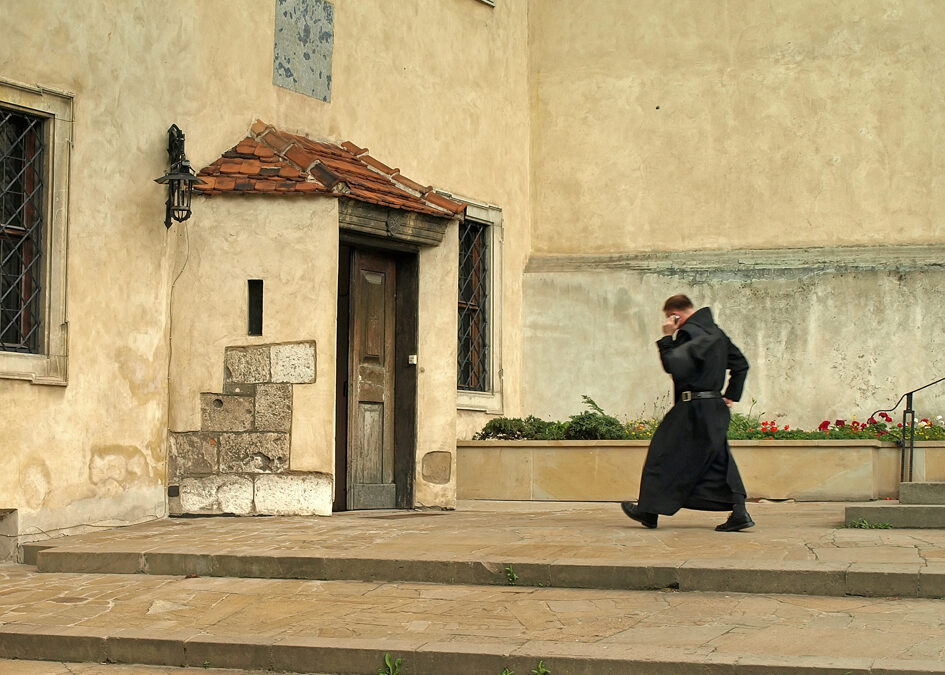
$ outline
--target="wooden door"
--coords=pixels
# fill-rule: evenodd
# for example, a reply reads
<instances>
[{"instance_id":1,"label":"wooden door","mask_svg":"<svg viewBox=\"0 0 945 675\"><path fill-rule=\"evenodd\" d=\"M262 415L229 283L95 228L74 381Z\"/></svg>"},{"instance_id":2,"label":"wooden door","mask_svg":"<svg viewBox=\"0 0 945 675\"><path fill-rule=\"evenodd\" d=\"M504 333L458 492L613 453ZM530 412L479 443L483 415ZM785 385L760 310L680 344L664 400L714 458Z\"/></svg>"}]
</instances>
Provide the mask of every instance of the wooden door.
<instances>
[{"instance_id":1,"label":"wooden door","mask_svg":"<svg viewBox=\"0 0 945 675\"><path fill-rule=\"evenodd\" d=\"M351 262L349 338L347 458L347 509L395 508L396 503L396 487L394 473L394 421L395 319L395 261L390 257L374 252L354 250Z\"/></svg>"}]
</instances>

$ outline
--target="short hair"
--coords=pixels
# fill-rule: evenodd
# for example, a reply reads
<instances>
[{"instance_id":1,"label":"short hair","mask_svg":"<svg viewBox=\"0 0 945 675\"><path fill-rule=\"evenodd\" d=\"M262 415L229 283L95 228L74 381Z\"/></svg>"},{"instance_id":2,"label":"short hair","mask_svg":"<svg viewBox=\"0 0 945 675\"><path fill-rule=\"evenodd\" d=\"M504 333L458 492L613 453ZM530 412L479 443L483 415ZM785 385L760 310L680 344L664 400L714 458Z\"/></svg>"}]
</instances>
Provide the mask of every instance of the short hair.
<instances>
[{"instance_id":1,"label":"short hair","mask_svg":"<svg viewBox=\"0 0 945 675\"><path fill-rule=\"evenodd\" d=\"M693 304L689 297L683 294L677 294L668 298L665 302L663 307L663 311L672 311L689 309L693 308Z\"/></svg>"}]
</instances>

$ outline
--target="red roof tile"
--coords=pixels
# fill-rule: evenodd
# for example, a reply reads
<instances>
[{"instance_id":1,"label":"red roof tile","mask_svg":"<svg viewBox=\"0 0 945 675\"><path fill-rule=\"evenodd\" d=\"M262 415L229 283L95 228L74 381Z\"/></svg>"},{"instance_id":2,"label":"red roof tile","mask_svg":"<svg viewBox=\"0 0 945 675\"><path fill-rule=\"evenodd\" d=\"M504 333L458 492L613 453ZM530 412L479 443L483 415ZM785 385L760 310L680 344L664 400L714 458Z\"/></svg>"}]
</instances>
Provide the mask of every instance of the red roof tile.
<instances>
[{"instance_id":1,"label":"red roof tile","mask_svg":"<svg viewBox=\"0 0 945 675\"><path fill-rule=\"evenodd\" d=\"M225 193L256 194L303 194L342 197L393 208L449 218L463 213L465 205L445 197L400 175L399 169L392 168L372 157L367 149L346 141L340 144L318 141L280 131L258 120L250 129L251 134L197 174L207 182L195 188L198 193L206 195Z\"/></svg>"}]
</instances>

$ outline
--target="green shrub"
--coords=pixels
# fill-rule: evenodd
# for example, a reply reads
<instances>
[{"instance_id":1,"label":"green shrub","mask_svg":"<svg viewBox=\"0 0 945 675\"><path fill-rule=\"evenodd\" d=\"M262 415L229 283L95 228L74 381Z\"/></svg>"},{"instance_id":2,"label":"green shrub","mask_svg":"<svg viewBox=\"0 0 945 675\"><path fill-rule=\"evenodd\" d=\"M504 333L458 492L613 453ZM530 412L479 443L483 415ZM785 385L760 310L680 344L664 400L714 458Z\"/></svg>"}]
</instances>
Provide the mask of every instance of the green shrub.
<instances>
[{"instance_id":1,"label":"green shrub","mask_svg":"<svg viewBox=\"0 0 945 675\"><path fill-rule=\"evenodd\" d=\"M590 397L582 395L586 410L569 418L566 422L548 421L532 416L522 418L495 418L489 421L481 431L473 436L474 440L498 439L503 440L646 440L651 438L659 423L659 419L633 420L624 423L608 414ZM876 439L898 443L902 437L902 429L885 413L879 415L879 420L871 418L865 423L852 420L823 421L816 430L808 431L779 425L774 421L764 421L760 414L752 414L755 403L754 398L747 414L732 413L728 434L729 440L835 440ZM939 416L933 419L923 418L916 421L915 440L945 440L945 421Z\"/></svg>"},{"instance_id":2,"label":"green shrub","mask_svg":"<svg viewBox=\"0 0 945 675\"><path fill-rule=\"evenodd\" d=\"M529 416L525 419L517 418L494 418L487 423L483 430L473 436L474 440L496 439L501 440L564 440L566 423L556 422L548 422L534 416Z\"/></svg>"},{"instance_id":3,"label":"green shrub","mask_svg":"<svg viewBox=\"0 0 945 675\"><path fill-rule=\"evenodd\" d=\"M570 421L565 430L565 435L568 440L622 440L627 438L627 429L618 419L605 413L598 404L586 395L581 396L588 410L570 417Z\"/></svg>"}]
</instances>

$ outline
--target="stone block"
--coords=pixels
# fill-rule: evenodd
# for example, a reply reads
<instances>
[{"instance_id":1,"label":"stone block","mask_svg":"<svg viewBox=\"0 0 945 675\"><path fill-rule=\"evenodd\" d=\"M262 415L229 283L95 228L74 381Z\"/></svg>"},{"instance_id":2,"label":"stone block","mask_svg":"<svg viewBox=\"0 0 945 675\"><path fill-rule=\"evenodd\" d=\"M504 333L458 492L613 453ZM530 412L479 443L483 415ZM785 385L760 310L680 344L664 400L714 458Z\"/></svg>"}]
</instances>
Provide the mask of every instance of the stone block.
<instances>
[{"instance_id":1,"label":"stone block","mask_svg":"<svg viewBox=\"0 0 945 675\"><path fill-rule=\"evenodd\" d=\"M452 456L451 452L441 451L434 451L424 454L422 461L422 476L425 481L435 484L448 484L451 478Z\"/></svg>"},{"instance_id":2,"label":"stone block","mask_svg":"<svg viewBox=\"0 0 945 675\"><path fill-rule=\"evenodd\" d=\"M177 631L171 630L160 630L160 636L139 628L130 628L112 633L105 642L109 661L116 663L132 663L182 667L186 665L185 642L201 633L199 629Z\"/></svg>"},{"instance_id":3,"label":"stone block","mask_svg":"<svg viewBox=\"0 0 945 675\"><path fill-rule=\"evenodd\" d=\"M220 472L225 473L271 473L287 471L289 462L289 437L288 433L255 432L251 433L220 433Z\"/></svg>"},{"instance_id":4,"label":"stone block","mask_svg":"<svg viewBox=\"0 0 945 675\"><path fill-rule=\"evenodd\" d=\"M665 563L649 562L644 565L570 564L555 564L549 566L549 585L554 587L615 589L626 590L646 590L670 588L678 585L678 568L680 563L666 561ZM520 575L519 566L515 566L515 571Z\"/></svg>"},{"instance_id":5,"label":"stone block","mask_svg":"<svg viewBox=\"0 0 945 675\"><path fill-rule=\"evenodd\" d=\"M144 565L142 556L139 552L114 550L103 551L99 548L92 550L71 550L67 548L51 548L39 552L36 563L38 571L52 573L75 572L94 574L133 574L142 572Z\"/></svg>"},{"instance_id":6,"label":"stone block","mask_svg":"<svg viewBox=\"0 0 945 675\"><path fill-rule=\"evenodd\" d=\"M209 393L200 393L201 431L248 431L253 428L254 416L254 398L247 396L238 396Z\"/></svg>"},{"instance_id":7,"label":"stone block","mask_svg":"<svg viewBox=\"0 0 945 675\"><path fill-rule=\"evenodd\" d=\"M152 575L172 575L183 576L193 574L199 576L209 576L213 575L212 557L203 553L191 553L160 551L143 552L143 572Z\"/></svg>"},{"instance_id":8,"label":"stone block","mask_svg":"<svg viewBox=\"0 0 945 675\"><path fill-rule=\"evenodd\" d=\"M255 508L257 513L273 515L330 515L332 507L332 483L330 477L322 474L268 474L255 477Z\"/></svg>"},{"instance_id":9,"label":"stone block","mask_svg":"<svg viewBox=\"0 0 945 675\"><path fill-rule=\"evenodd\" d=\"M0 562L6 562L13 561L16 553L16 545L19 533L18 522L18 511L15 509L0 509Z\"/></svg>"},{"instance_id":10,"label":"stone block","mask_svg":"<svg viewBox=\"0 0 945 675\"><path fill-rule=\"evenodd\" d=\"M680 591L771 593L841 596L846 593L846 563L822 563L807 561L780 561L776 562L762 561L695 560L684 563L676 570Z\"/></svg>"},{"instance_id":11,"label":"stone block","mask_svg":"<svg viewBox=\"0 0 945 675\"><path fill-rule=\"evenodd\" d=\"M383 646L378 646L378 641L360 638L327 638L290 635L280 639L272 645L272 662L270 667L275 671L307 672L316 673L370 673L377 672L379 663L383 665L385 654L403 658L409 663L413 652L426 641L421 639L411 640L400 638L386 638L383 642Z\"/></svg>"},{"instance_id":12,"label":"stone block","mask_svg":"<svg viewBox=\"0 0 945 675\"><path fill-rule=\"evenodd\" d=\"M865 519L871 523L888 523L894 528L945 528L945 505L894 504L875 504L853 505L845 507L845 515L847 523Z\"/></svg>"},{"instance_id":13,"label":"stone block","mask_svg":"<svg viewBox=\"0 0 945 675\"><path fill-rule=\"evenodd\" d=\"M945 599L945 562L932 562L919 570L919 586L917 594L919 597Z\"/></svg>"},{"instance_id":14,"label":"stone block","mask_svg":"<svg viewBox=\"0 0 945 675\"><path fill-rule=\"evenodd\" d=\"M945 482L902 482L899 487L899 500L901 504L924 505L945 505Z\"/></svg>"},{"instance_id":15,"label":"stone block","mask_svg":"<svg viewBox=\"0 0 945 675\"><path fill-rule=\"evenodd\" d=\"M224 360L225 372L224 380L228 383L258 383L270 381L270 345L261 345L249 347L226 347Z\"/></svg>"},{"instance_id":16,"label":"stone block","mask_svg":"<svg viewBox=\"0 0 945 675\"><path fill-rule=\"evenodd\" d=\"M291 432L292 416L292 384L260 384L256 387L255 402L255 430L262 431Z\"/></svg>"},{"instance_id":17,"label":"stone block","mask_svg":"<svg viewBox=\"0 0 945 675\"><path fill-rule=\"evenodd\" d=\"M241 636L223 636L202 635L187 641L185 645L187 661L190 667L219 668L266 671L269 667L270 653L270 641L264 638L249 635Z\"/></svg>"},{"instance_id":18,"label":"stone block","mask_svg":"<svg viewBox=\"0 0 945 675\"><path fill-rule=\"evenodd\" d=\"M196 478L184 478L180 485L180 500L183 513L223 513L248 514L252 512L253 498L253 482L249 477L234 475L216 475Z\"/></svg>"},{"instance_id":19,"label":"stone block","mask_svg":"<svg viewBox=\"0 0 945 675\"><path fill-rule=\"evenodd\" d=\"M224 382L223 391L224 394L240 396L256 396L256 384L252 384L235 382Z\"/></svg>"},{"instance_id":20,"label":"stone block","mask_svg":"<svg viewBox=\"0 0 945 675\"><path fill-rule=\"evenodd\" d=\"M303 551L293 551L280 555L267 554L263 555L231 554L217 554L213 556L213 575L237 578L314 579L325 579L325 558L314 557Z\"/></svg>"},{"instance_id":21,"label":"stone block","mask_svg":"<svg viewBox=\"0 0 945 675\"><path fill-rule=\"evenodd\" d=\"M0 625L0 658L13 659L88 662L104 662L106 653L105 638L106 633L102 628L78 626L40 626L9 623L5 625Z\"/></svg>"},{"instance_id":22,"label":"stone block","mask_svg":"<svg viewBox=\"0 0 945 675\"><path fill-rule=\"evenodd\" d=\"M277 383L288 383L299 384L314 383L316 379L316 345L314 341L303 342L271 345L271 381Z\"/></svg>"},{"instance_id":23,"label":"stone block","mask_svg":"<svg viewBox=\"0 0 945 675\"><path fill-rule=\"evenodd\" d=\"M200 432L169 432L168 479L171 483L176 483L182 476L201 475L214 473L218 470L219 462L219 443L216 434Z\"/></svg>"},{"instance_id":24,"label":"stone block","mask_svg":"<svg viewBox=\"0 0 945 675\"><path fill-rule=\"evenodd\" d=\"M851 595L873 597L899 596L904 597L917 597L918 593L920 564L909 564L853 563L847 571L846 580L846 594Z\"/></svg>"}]
</instances>

